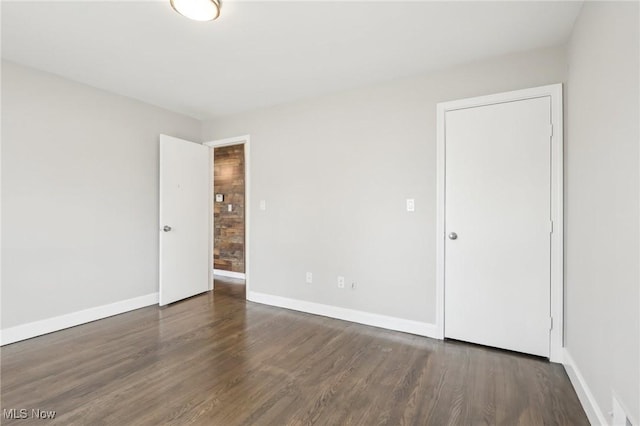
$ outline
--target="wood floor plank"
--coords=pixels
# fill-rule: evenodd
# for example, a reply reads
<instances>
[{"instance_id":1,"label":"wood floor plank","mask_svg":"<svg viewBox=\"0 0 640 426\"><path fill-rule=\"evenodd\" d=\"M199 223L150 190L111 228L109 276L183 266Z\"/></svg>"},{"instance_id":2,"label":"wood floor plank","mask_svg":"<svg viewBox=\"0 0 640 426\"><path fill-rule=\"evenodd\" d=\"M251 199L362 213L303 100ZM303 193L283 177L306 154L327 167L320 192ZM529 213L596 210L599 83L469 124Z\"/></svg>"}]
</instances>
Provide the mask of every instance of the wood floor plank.
<instances>
[{"instance_id":1,"label":"wood floor plank","mask_svg":"<svg viewBox=\"0 0 640 426\"><path fill-rule=\"evenodd\" d=\"M244 286L216 281L216 290L163 308L149 307L0 348L1 375L0 394L2 408L56 410L54 420L2 418L2 424L157 425L441 425L585 425L589 424L562 366L536 358L459 342L439 341L247 302L244 297Z\"/></svg>"}]
</instances>

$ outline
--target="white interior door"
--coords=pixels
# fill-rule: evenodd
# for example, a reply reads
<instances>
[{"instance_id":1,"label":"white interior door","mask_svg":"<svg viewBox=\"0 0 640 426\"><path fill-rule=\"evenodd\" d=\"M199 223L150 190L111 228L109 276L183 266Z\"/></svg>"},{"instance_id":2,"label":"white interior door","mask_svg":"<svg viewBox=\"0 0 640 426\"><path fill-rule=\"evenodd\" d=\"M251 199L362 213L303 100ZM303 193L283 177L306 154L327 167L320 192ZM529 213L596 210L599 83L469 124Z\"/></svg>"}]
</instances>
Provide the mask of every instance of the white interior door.
<instances>
[{"instance_id":1,"label":"white interior door","mask_svg":"<svg viewBox=\"0 0 640 426\"><path fill-rule=\"evenodd\" d=\"M550 241L551 130L550 97L537 98L455 110L446 112L445 133L446 164L445 177L445 337L501 348L548 357L550 341Z\"/></svg>"},{"instance_id":2,"label":"white interior door","mask_svg":"<svg viewBox=\"0 0 640 426\"><path fill-rule=\"evenodd\" d=\"M160 266L159 305L165 305L209 290L209 282L210 264L209 260L210 212L210 147L164 135L160 135Z\"/></svg>"}]
</instances>

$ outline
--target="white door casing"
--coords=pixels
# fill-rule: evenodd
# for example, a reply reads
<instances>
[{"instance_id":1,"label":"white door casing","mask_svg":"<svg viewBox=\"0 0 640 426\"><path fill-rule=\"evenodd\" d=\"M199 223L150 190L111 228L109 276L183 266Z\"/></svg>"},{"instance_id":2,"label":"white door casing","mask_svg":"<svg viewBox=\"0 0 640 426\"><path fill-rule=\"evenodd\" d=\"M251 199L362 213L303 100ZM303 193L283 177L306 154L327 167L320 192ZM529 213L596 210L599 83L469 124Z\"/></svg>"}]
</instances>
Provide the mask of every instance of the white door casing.
<instances>
[{"instance_id":1,"label":"white door casing","mask_svg":"<svg viewBox=\"0 0 640 426\"><path fill-rule=\"evenodd\" d=\"M560 361L562 338L562 135L561 85L554 85L438 104L438 235L437 326L442 336L548 357L553 361ZM458 239L452 240L447 237L454 231ZM555 323L551 331L551 316Z\"/></svg>"},{"instance_id":2,"label":"white door casing","mask_svg":"<svg viewBox=\"0 0 640 426\"><path fill-rule=\"evenodd\" d=\"M210 290L210 246L211 184L210 147L165 135L160 135L160 162L159 233L159 305L164 305Z\"/></svg>"}]
</instances>

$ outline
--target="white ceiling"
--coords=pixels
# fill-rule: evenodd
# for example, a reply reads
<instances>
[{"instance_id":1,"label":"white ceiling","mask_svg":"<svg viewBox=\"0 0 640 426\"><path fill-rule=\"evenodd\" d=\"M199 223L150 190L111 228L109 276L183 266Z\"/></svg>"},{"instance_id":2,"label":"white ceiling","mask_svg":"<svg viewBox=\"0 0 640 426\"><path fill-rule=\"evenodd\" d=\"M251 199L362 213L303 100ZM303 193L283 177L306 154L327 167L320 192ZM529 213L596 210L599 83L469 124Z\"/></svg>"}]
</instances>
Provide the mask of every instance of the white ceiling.
<instances>
[{"instance_id":1,"label":"white ceiling","mask_svg":"<svg viewBox=\"0 0 640 426\"><path fill-rule=\"evenodd\" d=\"M167 2L2 2L2 56L7 59L201 119L211 118L405 76L492 56L561 44L567 40L582 2L557 2L399 2L395 1L343 2L246 2L224 1L221 17L216 21L204 23L190 21L174 12Z\"/></svg>"}]
</instances>

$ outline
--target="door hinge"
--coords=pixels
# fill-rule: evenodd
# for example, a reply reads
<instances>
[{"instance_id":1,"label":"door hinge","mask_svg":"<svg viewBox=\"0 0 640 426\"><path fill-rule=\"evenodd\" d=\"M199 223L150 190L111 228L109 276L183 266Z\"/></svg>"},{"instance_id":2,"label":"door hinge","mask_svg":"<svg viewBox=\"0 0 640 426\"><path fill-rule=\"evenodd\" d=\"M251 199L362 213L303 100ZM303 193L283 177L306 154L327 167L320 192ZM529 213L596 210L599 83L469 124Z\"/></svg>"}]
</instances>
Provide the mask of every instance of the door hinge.
<instances>
[{"instance_id":1,"label":"door hinge","mask_svg":"<svg viewBox=\"0 0 640 426\"><path fill-rule=\"evenodd\" d=\"M549 223L549 233L553 233L554 229L554 224L552 220L550 220Z\"/></svg>"},{"instance_id":2,"label":"door hinge","mask_svg":"<svg viewBox=\"0 0 640 426\"><path fill-rule=\"evenodd\" d=\"M550 317L549 320L549 330L552 330L553 328L553 317Z\"/></svg>"},{"instance_id":3,"label":"door hinge","mask_svg":"<svg viewBox=\"0 0 640 426\"><path fill-rule=\"evenodd\" d=\"M550 132L549 136L552 137L553 135L553 124L550 124L549 127L549 134Z\"/></svg>"}]
</instances>

